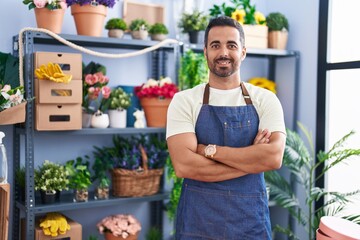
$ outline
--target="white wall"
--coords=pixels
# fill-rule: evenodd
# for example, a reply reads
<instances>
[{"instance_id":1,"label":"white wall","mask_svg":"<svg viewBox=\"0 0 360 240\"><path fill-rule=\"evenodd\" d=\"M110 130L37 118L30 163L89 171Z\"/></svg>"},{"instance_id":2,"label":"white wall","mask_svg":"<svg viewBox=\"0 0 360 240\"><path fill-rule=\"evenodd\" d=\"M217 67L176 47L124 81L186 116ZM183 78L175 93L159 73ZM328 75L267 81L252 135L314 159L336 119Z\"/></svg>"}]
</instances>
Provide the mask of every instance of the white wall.
<instances>
[{"instance_id":1,"label":"white wall","mask_svg":"<svg viewBox=\"0 0 360 240\"><path fill-rule=\"evenodd\" d=\"M298 120L315 133L316 114L317 52L318 26L318 14L319 0L305 0L301 1L289 0L258 0L252 2L256 3L257 9L265 14L276 11L282 12L288 17L290 26L288 49L300 51L300 74L298 112ZM30 12L21 0L13 1L7 0L5 6L7 6L0 9L0 52L12 52L12 37L18 34L19 30L25 27L36 27L34 13L32 9ZM166 9L166 22L170 29L170 37L175 37L174 19L178 17L178 9L173 10L173 5L182 1L178 0L154 0L152 1L140 1L143 2L160 3L165 5ZM96 232L96 230L88 230L96 220L96 214L100 211L112 211L112 209L90 209L93 214L84 213L83 211L69 212L69 215L77 218L82 218L84 222L88 224L86 228L87 232ZM6 132L6 137L4 142L7 148L9 161L10 183L12 180L12 134L13 128L10 126L0 126L0 131ZM76 34L75 26L69 8L64 18L63 33L70 34ZM146 206L132 205L121 207L119 209L132 210L142 218L145 223L148 219L144 213ZM107 19L114 17L122 17L122 7L123 1L119 1L113 9L109 9ZM217 0L211 1L197 1L203 6L201 10L206 11L214 4L220 4L225 1ZM124 69L131 69L133 63L124 61ZM167 235L171 232L170 223L166 223ZM106 36L105 29L102 36ZM138 58L140 62L145 60ZM303 230L299 228L299 233Z\"/></svg>"}]
</instances>

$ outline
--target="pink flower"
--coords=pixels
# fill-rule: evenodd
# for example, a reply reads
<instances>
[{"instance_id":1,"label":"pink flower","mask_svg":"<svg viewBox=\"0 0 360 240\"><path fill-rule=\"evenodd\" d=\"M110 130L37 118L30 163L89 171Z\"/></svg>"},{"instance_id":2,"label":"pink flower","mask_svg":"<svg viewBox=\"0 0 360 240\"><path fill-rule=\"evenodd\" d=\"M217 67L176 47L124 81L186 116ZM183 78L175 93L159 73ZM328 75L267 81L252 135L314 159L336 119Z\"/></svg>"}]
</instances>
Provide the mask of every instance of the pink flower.
<instances>
[{"instance_id":1,"label":"pink flower","mask_svg":"<svg viewBox=\"0 0 360 240\"><path fill-rule=\"evenodd\" d=\"M111 93L111 88L107 86L104 86L102 89L102 94L103 98L108 99Z\"/></svg>"},{"instance_id":2,"label":"pink flower","mask_svg":"<svg viewBox=\"0 0 360 240\"><path fill-rule=\"evenodd\" d=\"M99 79L97 75L88 74L85 76L85 80L86 84L87 84L91 86L97 83Z\"/></svg>"},{"instance_id":3,"label":"pink flower","mask_svg":"<svg viewBox=\"0 0 360 240\"><path fill-rule=\"evenodd\" d=\"M47 4L47 0L34 0L34 4L35 4L37 8L44 8L46 5Z\"/></svg>"},{"instance_id":4,"label":"pink flower","mask_svg":"<svg viewBox=\"0 0 360 240\"><path fill-rule=\"evenodd\" d=\"M59 4L61 8L62 9L66 9L67 8L67 4L66 4L65 0L63 0L59 2Z\"/></svg>"}]
</instances>

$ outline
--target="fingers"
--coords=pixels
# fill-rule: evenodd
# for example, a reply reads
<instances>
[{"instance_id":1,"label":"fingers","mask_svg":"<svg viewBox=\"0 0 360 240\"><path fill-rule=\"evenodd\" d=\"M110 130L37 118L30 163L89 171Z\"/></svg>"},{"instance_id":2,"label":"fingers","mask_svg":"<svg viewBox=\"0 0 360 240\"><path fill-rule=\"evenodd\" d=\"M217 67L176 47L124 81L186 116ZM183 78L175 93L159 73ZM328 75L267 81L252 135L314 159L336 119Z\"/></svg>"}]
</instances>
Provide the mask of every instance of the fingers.
<instances>
[{"instance_id":1,"label":"fingers","mask_svg":"<svg viewBox=\"0 0 360 240\"><path fill-rule=\"evenodd\" d=\"M256 145L254 144L259 144L268 143L269 141L270 135L271 137L271 132L267 129L261 130L260 128L254 140L253 144Z\"/></svg>"}]
</instances>

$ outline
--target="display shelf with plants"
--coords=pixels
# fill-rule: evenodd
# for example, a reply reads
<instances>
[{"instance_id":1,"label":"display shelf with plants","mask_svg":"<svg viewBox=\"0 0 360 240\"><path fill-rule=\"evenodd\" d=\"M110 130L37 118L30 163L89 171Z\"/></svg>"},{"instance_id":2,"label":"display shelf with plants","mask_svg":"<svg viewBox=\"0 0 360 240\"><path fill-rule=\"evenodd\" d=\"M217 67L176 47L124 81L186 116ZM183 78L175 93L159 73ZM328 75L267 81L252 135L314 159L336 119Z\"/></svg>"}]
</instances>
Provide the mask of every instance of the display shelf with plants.
<instances>
[{"instance_id":1,"label":"display shelf with plants","mask_svg":"<svg viewBox=\"0 0 360 240\"><path fill-rule=\"evenodd\" d=\"M169 198L169 193L161 189L154 195L138 197L113 197L110 189L109 199L98 200L94 199L95 191L94 192L95 184L89 190L89 197L87 202L75 203L73 201L74 194L69 190L61 193L60 200L53 204L42 204L34 189L34 171L39 163L35 161L35 155L42 155L46 151L48 146L52 147L59 143L55 141L45 141L45 146L37 141L46 138L57 138L70 139L74 136L85 141L90 141L88 137L105 139L118 134L122 136L130 136L143 134L156 136L164 140L165 128L146 128L138 129L130 127L117 129L113 128L101 129L90 128L73 131L36 131L33 124L35 120L34 103L26 106L26 120L24 124L15 126L13 139L14 143L14 161L13 166L14 172L24 164L24 174L15 181L14 189L13 220L12 229L13 235L12 240L20 239L19 233L23 230L20 224L20 216L24 217L24 221L26 229L23 232L26 239L34 239L35 217L49 212L66 211L72 211L80 209L87 209L95 212L94 208L117 207L129 204L139 204L148 203L149 208L149 214L153 220L149 225L161 228L161 224L163 215L163 209L153 207L163 204L162 202ZM33 81L34 61L33 55L34 47L36 44L36 49L41 49L45 46L49 48L55 48L63 44L47 34L28 31L24 33L24 40L22 44L26 52L24 55L24 89L28 97L34 97ZM87 48L116 49L135 51L154 46L155 42L145 40L117 39L105 37L94 37L64 34L60 36L73 43ZM156 50L156 54L151 54L148 62L151 68L148 68L150 76L154 78L166 75L168 61L163 61L162 56L173 55L178 51L178 45L168 44ZM19 56L19 35L13 38L14 44L14 55ZM24 186L20 186L23 176L25 179L25 190L20 190ZM20 198L21 191L25 192L24 200ZM65 163L66 159L59 158L59 160ZM95 162L92 158L89 167Z\"/></svg>"}]
</instances>

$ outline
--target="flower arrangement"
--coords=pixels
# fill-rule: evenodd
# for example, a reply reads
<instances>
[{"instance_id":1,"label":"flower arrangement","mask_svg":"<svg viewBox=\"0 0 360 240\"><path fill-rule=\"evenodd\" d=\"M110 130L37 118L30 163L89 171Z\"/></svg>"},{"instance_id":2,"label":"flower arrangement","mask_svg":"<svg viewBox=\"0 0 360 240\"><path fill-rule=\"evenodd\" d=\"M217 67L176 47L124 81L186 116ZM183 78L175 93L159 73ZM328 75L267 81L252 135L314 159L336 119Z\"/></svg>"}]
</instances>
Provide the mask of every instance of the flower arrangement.
<instances>
[{"instance_id":1,"label":"flower arrangement","mask_svg":"<svg viewBox=\"0 0 360 240\"><path fill-rule=\"evenodd\" d=\"M102 234L106 233L110 233L113 235L117 237L121 237L125 239L131 235L136 235L141 229L141 225L139 221L132 215L124 214L116 214L118 215L114 215L108 216L102 219L97 225L98 230Z\"/></svg>"},{"instance_id":2,"label":"flower arrangement","mask_svg":"<svg viewBox=\"0 0 360 240\"><path fill-rule=\"evenodd\" d=\"M202 12L195 10L194 12L190 13L183 13L180 20L179 19L178 26L181 30L182 28L182 32L185 33L193 31L200 31L205 30L208 23L208 15Z\"/></svg>"},{"instance_id":3,"label":"flower arrangement","mask_svg":"<svg viewBox=\"0 0 360 240\"><path fill-rule=\"evenodd\" d=\"M67 4L65 0L23 0L23 2L26 6L27 4L29 9L30 10L34 8L46 8L50 10L62 9L66 9L67 8Z\"/></svg>"},{"instance_id":4,"label":"flower arrangement","mask_svg":"<svg viewBox=\"0 0 360 240\"><path fill-rule=\"evenodd\" d=\"M149 97L156 97L164 99L165 98L169 98L171 99L175 94L175 93L179 91L177 86L173 83L172 82L170 77L167 77L163 78L159 79L161 80L150 79L145 83L140 86L135 87L134 92L135 90L135 93L138 98Z\"/></svg>"},{"instance_id":5,"label":"flower arrangement","mask_svg":"<svg viewBox=\"0 0 360 240\"><path fill-rule=\"evenodd\" d=\"M83 90L83 101L82 106L84 111L91 114L95 113L99 111L104 112L109 108L110 102L109 98L111 93L111 88L107 86L109 79L106 75L106 69L103 65L91 62L83 70L84 77Z\"/></svg>"},{"instance_id":6,"label":"flower arrangement","mask_svg":"<svg viewBox=\"0 0 360 240\"><path fill-rule=\"evenodd\" d=\"M111 8L115 5L116 1L117 0L66 0L67 5L70 6L75 4L84 5L88 5L90 4L95 6L99 5L103 5L107 7Z\"/></svg>"},{"instance_id":7,"label":"flower arrangement","mask_svg":"<svg viewBox=\"0 0 360 240\"><path fill-rule=\"evenodd\" d=\"M20 104L21 103L26 101L24 98L24 88L23 86L19 86L15 88L10 88L12 87L8 84L3 85L1 84L0 84L0 94L1 92L0 99L0 112L4 110L15 106Z\"/></svg>"},{"instance_id":8,"label":"flower arrangement","mask_svg":"<svg viewBox=\"0 0 360 240\"><path fill-rule=\"evenodd\" d=\"M261 12L257 11L255 5L250 4L251 0L232 0L233 6L228 6L224 3L221 5L213 5L213 8L210 9L210 16L215 17L221 16L222 15L230 17L242 24L261 25L266 25L266 19L265 17Z\"/></svg>"},{"instance_id":9,"label":"flower arrangement","mask_svg":"<svg viewBox=\"0 0 360 240\"><path fill-rule=\"evenodd\" d=\"M127 109L131 104L131 100L132 94L126 92L120 87L117 88L112 90L110 96L110 104L109 109Z\"/></svg>"},{"instance_id":10,"label":"flower arrangement","mask_svg":"<svg viewBox=\"0 0 360 240\"><path fill-rule=\"evenodd\" d=\"M275 82L263 77L256 77L248 80L248 83L252 84L259 87L264 88L271 91L272 92L276 94L276 84Z\"/></svg>"},{"instance_id":11,"label":"flower arrangement","mask_svg":"<svg viewBox=\"0 0 360 240\"><path fill-rule=\"evenodd\" d=\"M40 169L35 169L35 174L34 178L35 190L39 190L49 192L55 193L57 191L67 190L69 182L68 177L68 173L63 165L57 164L52 162L48 160L45 160L43 164L38 168Z\"/></svg>"}]
</instances>

